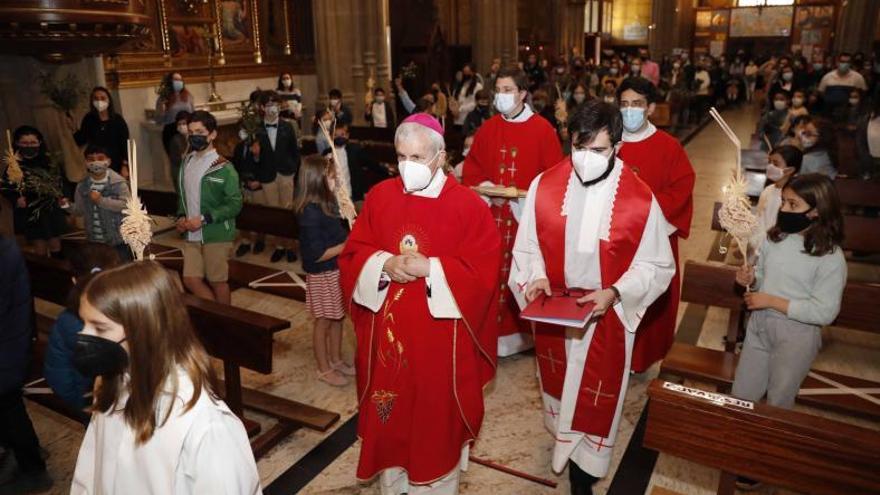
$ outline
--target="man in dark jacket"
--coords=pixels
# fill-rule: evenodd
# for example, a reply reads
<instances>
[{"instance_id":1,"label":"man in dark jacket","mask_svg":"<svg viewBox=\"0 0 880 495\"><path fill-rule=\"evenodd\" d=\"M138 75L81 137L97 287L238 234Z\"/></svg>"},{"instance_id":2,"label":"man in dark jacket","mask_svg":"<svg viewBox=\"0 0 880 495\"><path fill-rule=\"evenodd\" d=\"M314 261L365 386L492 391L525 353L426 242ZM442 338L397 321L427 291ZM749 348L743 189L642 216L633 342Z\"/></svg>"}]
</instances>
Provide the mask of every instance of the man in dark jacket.
<instances>
[{"instance_id":1,"label":"man in dark jacket","mask_svg":"<svg viewBox=\"0 0 880 495\"><path fill-rule=\"evenodd\" d=\"M476 92L475 98L477 105L475 109L468 114L463 125L463 134L466 136L474 134L481 125L493 115L490 104L492 96L490 90L482 89Z\"/></svg>"},{"instance_id":2,"label":"man in dark jacket","mask_svg":"<svg viewBox=\"0 0 880 495\"><path fill-rule=\"evenodd\" d=\"M18 465L18 470L5 473L5 479L0 479L0 493L29 493L46 490L53 484L40 453L39 442L23 402L22 391L26 373L33 336L32 320L33 306L28 273L21 253L14 239L0 236L0 319L3 323L0 327L0 442L7 450L6 456L14 455ZM11 458L5 458L1 464L9 467Z\"/></svg>"},{"instance_id":3,"label":"man in dark jacket","mask_svg":"<svg viewBox=\"0 0 880 495\"><path fill-rule=\"evenodd\" d=\"M300 155L296 132L290 123L279 118L281 98L273 91L262 92L260 102L263 124L250 148L251 153L247 154L242 167L244 180L248 188L253 191L253 198L255 202L262 205L288 209L292 209L294 189L294 178L300 164ZM277 239L276 248L271 257L271 262L277 262L286 256L288 263L297 260L292 245L292 240ZM256 235L254 254L262 252L265 246L265 235ZM250 251L250 244L242 242L236 251L236 256L242 256Z\"/></svg>"}]
</instances>

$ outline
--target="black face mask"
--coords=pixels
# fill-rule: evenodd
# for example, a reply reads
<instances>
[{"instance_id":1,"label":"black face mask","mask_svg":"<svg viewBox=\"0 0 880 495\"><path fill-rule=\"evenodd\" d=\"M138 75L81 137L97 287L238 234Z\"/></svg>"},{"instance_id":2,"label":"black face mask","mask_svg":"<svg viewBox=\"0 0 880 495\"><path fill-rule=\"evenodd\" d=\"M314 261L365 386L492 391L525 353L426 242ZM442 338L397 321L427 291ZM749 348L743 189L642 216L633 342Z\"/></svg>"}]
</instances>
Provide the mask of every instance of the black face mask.
<instances>
[{"instance_id":1,"label":"black face mask","mask_svg":"<svg viewBox=\"0 0 880 495\"><path fill-rule=\"evenodd\" d=\"M207 136L192 134L188 138L191 149L195 151L201 151L207 148L208 144L209 144Z\"/></svg>"},{"instance_id":2,"label":"black face mask","mask_svg":"<svg viewBox=\"0 0 880 495\"><path fill-rule=\"evenodd\" d=\"M783 233L792 234L798 233L806 229L813 223L813 219L809 218L807 214L810 210L806 212L787 212L779 210L776 225Z\"/></svg>"},{"instance_id":3,"label":"black face mask","mask_svg":"<svg viewBox=\"0 0 880 495\"><path fill-rule=\"evenodd\" d=\"M94 377L101 375L113 375L122 372L128 362L128 355L120 344L124 341L116 342L92 335L78 334L73 355L73 365L83 376Z\"/></svg>"},{"instance_id":4,"label":"black face mask","mask_svg":"<svg viewBox=\"0 0 880 495\"><path fill-rule=\"evenodd\" d=\"M338 137L334 137L333 141L335 146L338 147L344 146L347 142L347 138L346 138L342 136L336 136Z\"/></svg>"},{"instance_id":5,"label":"black face mask","mask_svg":"<svg viewBox=\"0 0 880 495\"><path fill-rule=\"evenodd\" d=\"M18 150L22 158L27 159L32 159L38 156L39 152L39 146L20 146Z\"/></svg>"}]
</instances>

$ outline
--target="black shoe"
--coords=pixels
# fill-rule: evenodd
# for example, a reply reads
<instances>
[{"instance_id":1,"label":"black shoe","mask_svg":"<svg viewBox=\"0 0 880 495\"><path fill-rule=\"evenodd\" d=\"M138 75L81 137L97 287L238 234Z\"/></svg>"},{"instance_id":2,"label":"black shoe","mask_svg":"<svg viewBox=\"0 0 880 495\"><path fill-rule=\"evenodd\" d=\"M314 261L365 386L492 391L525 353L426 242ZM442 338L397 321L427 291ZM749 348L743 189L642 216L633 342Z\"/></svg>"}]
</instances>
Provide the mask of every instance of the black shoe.
<instances>
[{"instance_id":1,"label":"black shoe","mask_svg":"<svg viewBox=\"0 0 880 495\"><path fill-rule=\"evenodd\" d=\"M13 479L6 483L0 485L0 495L24 494L45 492L52 488L53 481L46 470L29 473L17 473Z\"/></svg>"},{"instance_id":2,"label":"black shoe","mask_svg":"<svg viewBox=\"0 0 880 495\"><path fill-rule=\"evenodd\" d=\"M265 249L265 242L261 240L257 240L259 241L256 241L254 246L253 251L254 254L258 254L262 253Z\"/></svg>"},{"instance_id":3,"label":"black shoe","mask_svg":"<svg viewBox=\"0 0 880 495\"><path fill-rule=\"evenodd\" d=\"M741 476L737 476L736 481L736 487L741 490L746 491L752 491L758 489L762 484L761 482L745 477Z\"/></svg>"},{"instance_id":4,"label":"black shoe","mask_svg":"<svg viewBox=\"0 0 880 495\"><path fill-rule=\"evenodd\" d=\"M280 248L276 248L278 249L275 249L271 256L270 260L273 264L279 261L283 258L285 254L285 250Z\"/></svg>"},{"instance_id":5,"label":"black shoe","mask_svg":"<svg viewBox=\"0 0 880 495\"><path fill-rule=\"evenodd\" d=\"M242 243L237 248L235 253L235 257L241 257L250 252L251 250L251 245L246 243Z\"/></svg>"},{"instance_id":6,"label":"black shoe","mask_svg":"<svg viewBox=\"0 0 880 495\"><path fill-rule=\"evenodd\" d=\"M295 251L292 249L288 249L286 252L286 258L287 262L291 263L296 262L298 258Z\"/></svg>"}]
</instances>

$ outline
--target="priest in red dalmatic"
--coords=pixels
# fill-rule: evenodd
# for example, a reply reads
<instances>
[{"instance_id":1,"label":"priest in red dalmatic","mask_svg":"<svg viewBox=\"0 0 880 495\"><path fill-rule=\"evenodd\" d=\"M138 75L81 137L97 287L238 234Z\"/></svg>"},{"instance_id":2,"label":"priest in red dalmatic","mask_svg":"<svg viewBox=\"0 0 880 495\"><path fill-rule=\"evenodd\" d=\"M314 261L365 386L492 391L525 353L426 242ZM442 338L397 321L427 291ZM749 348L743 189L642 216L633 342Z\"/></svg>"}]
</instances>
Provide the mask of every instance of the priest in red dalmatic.
<instances>
[{"instance_id":1,"label":"priest in red dalmatic","mask_svg":"<svg viewBox=\"0 0 880 495\"><path fill-rule=\"evenodd\" d=\"M677 139L656 128L648 119L654 111L657 94L656 87L644 78L628 78L621 83L618 92L624 128L620 157L651 189L666 219L674 231L670 233L670 243L678 268L678 238L688 238L692 217L695 174L686 152ZM635 372L640 373L646 370L654 363L664 358L674 340L680 296L680 277L677 269L676 274L666 292L647 310L636 338L631 368Z\"/></svg>"},{"instance_id":2,"label":"priest in red dalmatic","mask_svg":"<svg viewBox=\"0 0 880 495\"><path fill-rule=\"evenodd\" d=\"M495 107L499 113L483 123L477 132L463 166L462 183L467 186L513 186L524 191L539 173L559 162L563 155L555 130L546 119L534 113L526 103L528 80L524 72L518 69L504 69L499 72L495 84ZM491 212L502 240L503 263L500 275L499 310L495 316L499 329L498 356L507 356L532 348L530 325L517 317L519 312L514 299L503 283L508 276L511 251L518 227L518 219L521 208L520 201L483 197L491 205Z\"/></svg>"},{"instance_id":3,"label":"priest in red dalmatic","mask_svg":"<svg viewBox=\"0 0 880 495\"><path fill-rule=\"evenodd\" d=\"M368 481L378 474L382 494L457 493L460 473L467 465L469 447L479 434L483 416L483 388L494 376L496 366L498 279L502 243L489 210L477 194L442 171L446 156L441 124L425 113L408 117L396 130L395 141L401 177L387 180L371 189L339 260L343 292L348 302L357 337L357 389L359 405L358 432L361 444L357 478Z\"/></svg>"},{"instance_id":4,"label":"priest in red dalmatic","mask_svg":"<svg viewBox=\"0 0 880 495\"><path fill-rule=\"evenodd\" d=\"M529 188L514 249L509 284L522 307L542 293L549 295L588 291L577 302L594 302L593 316L583 329L543 324L535 324L535 349L543 400L545 425L555 437L552 459L552 470L560 473L568 466L573 494L589 494L593 483L608 472L626 392L633 344L643 312L665 291L676 269L668 238L668 225L650 189L621 160L616 152L622 132L621 116L617 106L593 100L577 108L569 123L573 146L573 154L537 177Z\"/></svg>"}]
</instances>

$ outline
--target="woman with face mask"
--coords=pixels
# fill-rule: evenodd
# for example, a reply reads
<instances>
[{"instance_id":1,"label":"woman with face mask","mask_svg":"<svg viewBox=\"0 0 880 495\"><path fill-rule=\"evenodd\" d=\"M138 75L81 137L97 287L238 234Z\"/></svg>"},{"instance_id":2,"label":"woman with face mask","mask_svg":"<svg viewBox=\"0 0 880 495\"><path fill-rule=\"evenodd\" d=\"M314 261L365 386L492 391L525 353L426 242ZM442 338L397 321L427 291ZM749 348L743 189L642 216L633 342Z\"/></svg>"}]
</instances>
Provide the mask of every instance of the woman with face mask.
<instances>
[{"instance_id":1,"label":"woman with face mask","mask_svg":"<svg viewBox=\"0 0 880 495\"><path fill-rule=\"evenodd\" d=\"M61 191L62 179L57 171L52 168L42 133L36 128L29 126L21 126L15 130L12 136L14 152L18 155L23 178L19 185L10 181L8 168L0 180L0 191L13 207L14 227L15 234L23 234L37 253L43 256L50 255L57 258L62 258L60 236L68 231L65 215L58 202L60 197L53 197L44 187L34 188L31 178L45 186L56 188Z\"/></svg>"},{"instance_id":2,"label":"woman with face mask","mask_svg":"<svg viewBox=\"0 0 880 495\"><path fill-rule=\"evenodd\" d=\"M776 407L792 409L801 384L822 344L821 329L834 321L838 314L847 277L847 264L840 245L843 239L843 219L838 195L831 180L819 174L807 174L796 177L782 189L782 202L776 223L761 246L755 267L744 265L736 275L737 283L750 289L745 293L745 304L751 312L731 394L743 400L758 401L767 395L767 403ZM737 483L740 488L755 488L756 482L746 478L738 478Z\"/></svg>"},{"instance_id":3,"label":"woman with face mask","mask_svg":"<svg viewBox=\"0 0 880 495\"><path fill-rule=\"evenodd\" d=\"M286 120L290 120L299 121L302 116L302 91L294 85L292 74L286 72L279 75L276 88L276 92L279 96L281 101L281 117Z\"/></svg>"},{"instance_id":4,"label":"woman with face mask","mask_svg":"<svg viewBox=\"0 0 880 495\"><path fill-rule=\"evenodd\" d=\"M762 149L768 149L767 142L773 145L780 142L784 136L783 129L788 125L789 115L789 94L783 90L777 90L772 96L770 105L771 109L764 114L758 126L759 131L762 135Z\"/></svg>"},{"instance_id":5,"label":"woman with face mask","mask_svg":"<svg viewBox=\"0 0 880 495\"><path fill-rule=\"evenodd\" d=\"M800 149L792 145L782 145L774 148L769 154L766 175L768 184L762 192L759 198L756 211L756 215L760 223L759 231L756 235L754 245L759 246L766 236L766 232L776 224L777 213L782 203L782 190L800 171L802 164L803 154Z\"/></svg>"},{"instance_id":6,"label":"woman with face mask","mask_svg":"<svg viewBox=\"0 0 880 495\"><path fill-rule=\"evenodd\" d=\"M108 89L97 85L92 91L90 100L91 104L90 109L83 117L79 129L75 129L72 118L68 122L74 131L73 136L77 146L95 145L104 148L110 153L111 163L111 169L124 177L128 177L127 148L127 141L129 137L129 130L124 118L120 114L116 113L112 97Z\"/></svg>"},{"instance_id":7,"label":"woman with face mask","mask_svg":"<svg viewBox=\"0 0 880 495\"><path fill-rule=\"evenodd\" d=\"M834 179L838 174L833 154L834 150L832 143L834 132L832 124L826 120L821 120L808 115L797 119L794 128L794 138L804 154L801 173L820 173Z\"/></svg>"},{"instance_id":8,"label":"woman with face mask","mask_svg":"<svg viewBox=\"0 0 880 495\"><path fill-rule=\"evenodd\" d=\"M154 493L200 494L205 493L236 493L248 495L260 493L260 482L253 455L243 424L218 396L212 365L192 327L180 292L172 276L157 262L145 261L125 265L98 273L86 286L80 299L79 315L84 324L82 332L78 334L73 359L74 366L84 376L97 378L94 392L93 413L79 452L70 494L113 493L141 494Z\"/></svg>"},{"instance_id":9,"label":"woman with face mask","mask_svg":"<svg viewBox=\"0 0 880 495\"><path fill-rule=\"evenodd\" d=\"M178 72L169 72L163 78L157 91L158 95L155 108L154 119L156 123L164 126L162 137L164 146L167 154L170 140L176 131L175 118L180 111L194 112L195 101L193 95L186 89L182 75Z\"/></svg>"}]
</instances>

